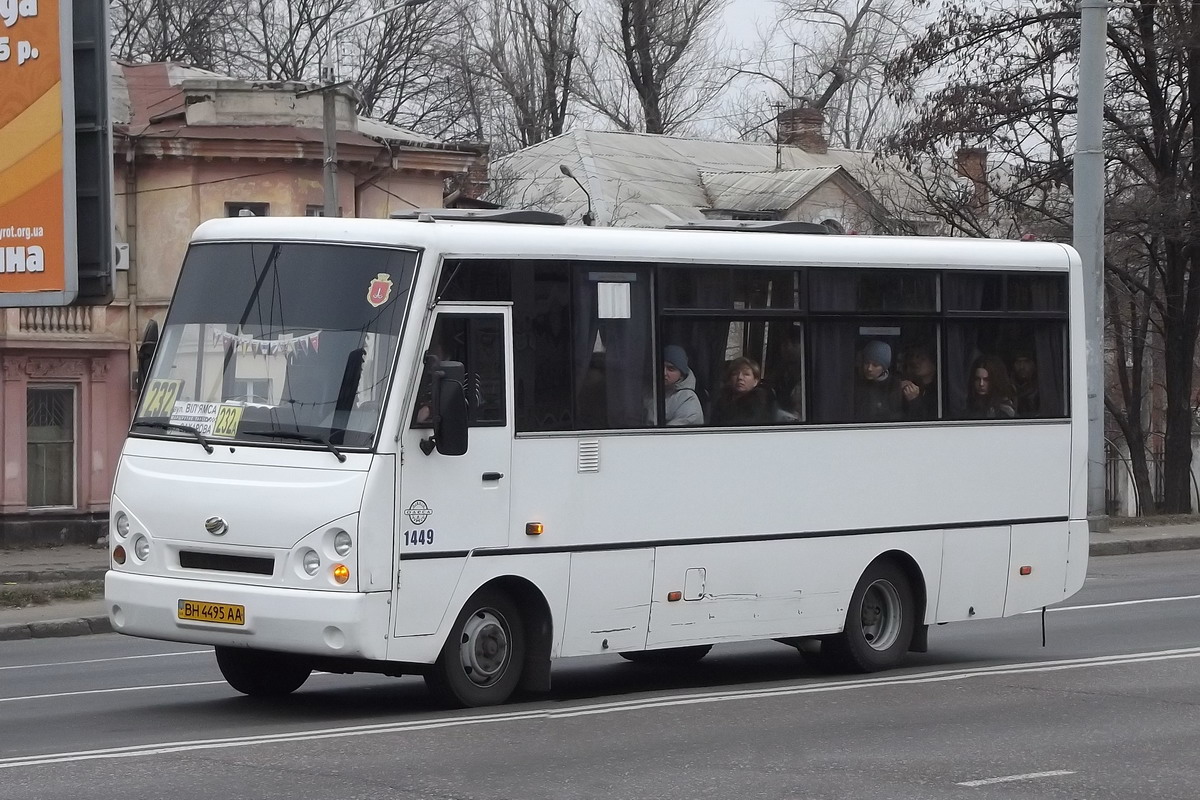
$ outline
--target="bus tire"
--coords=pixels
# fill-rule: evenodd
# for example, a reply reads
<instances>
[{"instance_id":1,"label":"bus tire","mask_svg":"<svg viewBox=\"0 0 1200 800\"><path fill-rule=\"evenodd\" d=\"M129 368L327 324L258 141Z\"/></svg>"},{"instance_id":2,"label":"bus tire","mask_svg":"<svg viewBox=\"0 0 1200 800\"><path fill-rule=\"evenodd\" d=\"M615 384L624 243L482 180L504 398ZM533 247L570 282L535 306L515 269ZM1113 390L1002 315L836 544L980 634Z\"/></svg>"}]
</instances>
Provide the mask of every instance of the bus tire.
<instances>
[{"instance_id":1,"label":"bus tire","mask_svg":"<svg viewBox=\"0 0 1200 800\"><path fill-rule=\"evenodd\" d=\"M441 702L458 707L476 707L502 704L507 701L519 684L527 655L524 621L518 608L508 595L496 589L484 588L470 598L458 616L437 660L425 677L426 685Z\"/></svg>"},{"instance_id":2,"label":"bus tire","mask_svg":"<svg viewBox=\"0 0 1200 800\"><path fill-rule=\"evenodd\" d=\"M858 582L852 595L843 631L840 635L823 637L819 656L826 667L848 672L872 672L890 668L899 664L907 654L915 623L915 612L912 589L906 574L895 564L886 560L877 560L868 567Z\"/></svg>"},{"instance_id":3,"label":"bus tire","mask_svg":"<svg viewBox=\"0 0 1200 800\"><path fill-rule=\"evenodd\" d=\"M312 672L311 667L299 659L285 654L251 649L215 646L215 654L218 666L227 683L237 691L252 697L281 697L290 694L302 686Z\"/></svg>"},{"instance_id":4,"label":"bus tire","mask_svg":"<svg viewBox=\"0 0 1200 800\"><path fill-rule=\"evenodd\" d=\"M635 664L659 667L685 667L697 663L706 656L711 649L713 645L697 645L681 647L639 651L625 651L618 653L621 657Z\"/></svg>"}]
</instances>

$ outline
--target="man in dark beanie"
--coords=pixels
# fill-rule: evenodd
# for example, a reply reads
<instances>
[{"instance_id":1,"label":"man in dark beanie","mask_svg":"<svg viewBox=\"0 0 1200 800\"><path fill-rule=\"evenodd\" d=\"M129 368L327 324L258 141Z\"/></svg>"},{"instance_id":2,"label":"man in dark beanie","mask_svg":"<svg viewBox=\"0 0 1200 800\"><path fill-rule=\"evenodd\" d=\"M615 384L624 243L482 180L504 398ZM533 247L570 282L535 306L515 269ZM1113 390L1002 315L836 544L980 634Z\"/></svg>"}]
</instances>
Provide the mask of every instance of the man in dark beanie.
<instances>
[{"instance_id":1,"label":"man in dark beanie","mask_svg":"<svg viewBox=\"0 0 1200 800\"><path fill-rule=\"evenodd\" d=\"M903 400L900 384L891 373L892 351L888 344L879 340L871 340L863 348L860 365L860 377L856 384L855 403L855 421L894 421L902 418Z\"/></svg>"},{"instance_id":2,"label":"man in dark beanie","mask_svg":"<svg viewBox=\"0 0 1200 800\"><path fill-rule=\"evenodd\" d=\"M700 399L695 389L695 377L689 369L687 355L683 348L677 345L669 345L664 348L663 357L663 372L665 425L670 426L704 425L704 415Z\"/></svg>"}]
</instances>

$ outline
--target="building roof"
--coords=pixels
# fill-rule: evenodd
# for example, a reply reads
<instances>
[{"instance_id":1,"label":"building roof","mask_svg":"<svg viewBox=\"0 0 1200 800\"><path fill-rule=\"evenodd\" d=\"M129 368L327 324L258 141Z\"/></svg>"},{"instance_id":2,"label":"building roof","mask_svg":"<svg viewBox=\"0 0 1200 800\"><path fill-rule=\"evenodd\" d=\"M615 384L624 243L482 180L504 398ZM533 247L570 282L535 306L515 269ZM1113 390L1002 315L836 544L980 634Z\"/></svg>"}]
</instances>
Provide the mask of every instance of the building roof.
<instances>
[{"instance_id":1,"label":"building roof","mask_svg":"<svg viewBox=\"0 0 1200 800\"><path fill-rule=\"evenodd\" d=\"M587 198L575 182L561 173L560 164L569 167L591 196L593 212L600 224L653 227L680 221L703 219L705 209L757 210L787 208L839 174L854 180L871 168L873 153L832 148L822 154L806 152L798 147L762 143L715 141L638 133L602 131L573 131L495 160L493 172L493 199L503 204L555 210L577 220L587 207Z\"/></svg>"},{"instance_id":2,"label":"building roof","mask_svg":"<svg viewBox=\"0 0 1200 800\"><path fill-rule=\"evenodd\" d=\"M111 112L115 132L144 138L241 141L251 139L263 142L320 146L323 141L323 126L320 112L321 102L315 85L295 81L255 82L170 62L139 64L116 62L112 65ZM359 146L373 151L380 148L380 142L423 150L444 150L477 154L484 148L477 144L450 143L386 122L359 116L349 122L339 117L338 145ZM241 93L258 99L216 107L200 122L193 106L196 101L213 101L213 95Z\"/></svg>"},{"instance_id":3,"label":"building roof","mask_svg":"<svg viewBox=\"0 0 1200 800\"><path fill-rule=\"evenodd\" d=\"M801 201L836 173L845 172L844 167L838 166L819 167L761 172L701 172L700 177L714 208L739 211L755 211L787 208Z\"/></svg>"}]
</instances>

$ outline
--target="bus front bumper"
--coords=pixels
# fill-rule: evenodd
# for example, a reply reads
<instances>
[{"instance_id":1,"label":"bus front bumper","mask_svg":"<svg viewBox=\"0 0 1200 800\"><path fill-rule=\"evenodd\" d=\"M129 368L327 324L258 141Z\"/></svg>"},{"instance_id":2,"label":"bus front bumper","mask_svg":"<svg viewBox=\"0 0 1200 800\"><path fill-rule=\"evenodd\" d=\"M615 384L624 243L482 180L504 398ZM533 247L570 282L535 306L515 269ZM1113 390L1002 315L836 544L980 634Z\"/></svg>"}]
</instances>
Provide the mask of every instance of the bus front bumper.
<instances>
[{"instance_id":1,"label":"bus front bumper","mask_svg":"<svg viewBox=\"0 0 1200 800\"><path fill-rule=\"evenodd\" d=\"M390 605L388 592L362 593L319 591L147 576L109 570L105 579L105 604L114 631L133 636L181 642L251 648L312 655L383 660L386 656ZM201 606L210 617L226 616L234 622L181 619L185 601L191 610Z\"/></svg>"}]
</instances>

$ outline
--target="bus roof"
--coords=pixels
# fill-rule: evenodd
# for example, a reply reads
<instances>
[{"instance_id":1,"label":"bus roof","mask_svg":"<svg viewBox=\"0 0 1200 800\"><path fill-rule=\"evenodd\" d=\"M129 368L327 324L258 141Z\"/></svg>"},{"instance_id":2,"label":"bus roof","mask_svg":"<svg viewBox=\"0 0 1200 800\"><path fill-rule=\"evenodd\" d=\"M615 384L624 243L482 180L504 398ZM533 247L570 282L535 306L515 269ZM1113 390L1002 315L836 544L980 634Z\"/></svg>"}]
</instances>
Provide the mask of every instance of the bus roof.
<instances>
[{"instance_id":1,"label":"bus roof","mask_svg":"<svg viewBox=\"0 0 1200 800\"><path fill-rule=\"evenodd\" d=\"M761 232L532 225L494 222L302 217L217 218L200 224L191 242L238 241L287 241L419 248L444 257L468 257L550 259L770 266L864 266L1065 271L1081 263L1072 247L1060 243L968 238L798 234Z\"/></svg>"}]
</instances>

